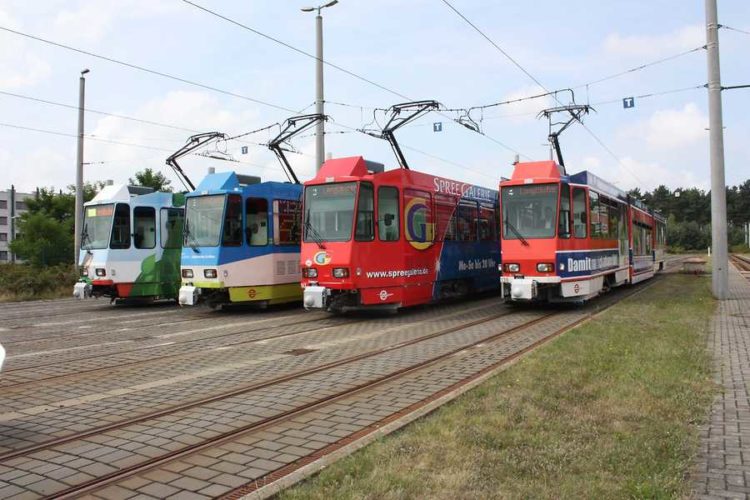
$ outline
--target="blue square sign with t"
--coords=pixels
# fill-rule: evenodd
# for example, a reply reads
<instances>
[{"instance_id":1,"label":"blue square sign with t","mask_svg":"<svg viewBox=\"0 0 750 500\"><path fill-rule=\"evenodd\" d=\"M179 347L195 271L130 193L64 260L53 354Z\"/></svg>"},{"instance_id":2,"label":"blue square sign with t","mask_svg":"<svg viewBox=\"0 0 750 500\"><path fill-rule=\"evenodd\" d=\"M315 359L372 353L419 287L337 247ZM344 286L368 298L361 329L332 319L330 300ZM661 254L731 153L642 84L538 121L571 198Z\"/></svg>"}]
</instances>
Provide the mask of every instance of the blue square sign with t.
<instances>
[{"instance_id":1,"label":"blue square sign with t","mask_svg":"<svg viewBox=\"0 0 750 500\"><path fill-rule=\"evenodd\" d=\"M242 146L241 149L241 154L247 154L248 152L248 146Z\"/></svg>"},{"instance_id":2,"label":"blue square sign with t","mask_svg":"<svg viewBox=\"0 0 750 500\"><path fill-rule=\"evenodd\" d=\"M441 132L442 130L442 122L434 122L433 125L433 132Z\"/></svg>"},{"instance_id":3,"label":"blue square sign with t","mask_svg":"<svg viewBox=\"0 0 750 500\"><path fill-rule=\"evenodd\" d=\"M623 99L623 105L624 109L628 109L636 107L635 106L635 102L634 97L627 97Z\"/></svg>"}]
</instances>

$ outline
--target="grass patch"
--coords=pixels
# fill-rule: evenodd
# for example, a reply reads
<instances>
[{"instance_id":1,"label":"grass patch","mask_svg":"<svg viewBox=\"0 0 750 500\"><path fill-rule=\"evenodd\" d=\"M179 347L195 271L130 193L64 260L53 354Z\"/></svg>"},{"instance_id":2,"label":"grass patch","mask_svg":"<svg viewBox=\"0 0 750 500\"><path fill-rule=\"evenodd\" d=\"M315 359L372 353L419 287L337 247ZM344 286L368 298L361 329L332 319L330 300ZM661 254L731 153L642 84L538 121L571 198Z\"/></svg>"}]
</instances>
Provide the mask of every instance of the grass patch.
<instances>
[{"instance_id":1,"label":"grass patch","mask_svg":"<svg viewBox=\"0 0 750 500\"><path fill-rule=\"evenodd\" d=\"M542 348L432 414L338 462L308 480L279 494L282 499L333 498L580 498L684 497L689 491L686 475L698 443L696 423L705 420L715 387L711 380L711 358L706 348L708 321L716 308L705 277L672 275Z\"/></svg>"},{"instance_id":2,"label":"grass patch","mask_svg":"<svg viewBox=\"0 0 750 500\"><path fill-rule=\"evenodd\" d=\"M72 296L72 289L78 278L77 273L73 270L72 265L61 265L38 268L25 264L0 264L0 302L5 302L29 300L54 299Z\"/></svg>"}]
</instances>

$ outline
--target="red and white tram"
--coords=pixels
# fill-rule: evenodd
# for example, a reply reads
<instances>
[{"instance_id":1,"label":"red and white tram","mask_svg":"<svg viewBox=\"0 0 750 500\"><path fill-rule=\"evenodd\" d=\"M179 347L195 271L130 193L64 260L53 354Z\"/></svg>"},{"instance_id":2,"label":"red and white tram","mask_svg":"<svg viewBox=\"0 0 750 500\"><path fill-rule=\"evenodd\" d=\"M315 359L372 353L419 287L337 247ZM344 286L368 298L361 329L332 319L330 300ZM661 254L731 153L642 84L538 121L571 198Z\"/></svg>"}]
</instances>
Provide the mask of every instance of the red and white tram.
<instances>
[{"instance_id":1,"label":"red and white tram","mask_svg":"<svg viewBox=\"0 0 750 500\"><path fill-rule=\"evenodd\" d=\"M303 239L301 248L302 283L305 309L322 309L335 312L357 309L395 309L499 288L498 191L402 168L383 171L383 165L365 161L361 156L327 160L315 178L305 183L303 202Z\"/></svg>"},{"instance_id":2,"label":"red and white tram","mask_svg":"<svg viewBox=\"0 0 750 500\"><path fill-rule=\"evenodd\" d=\"M664 219L618 188L586 171L568 176L555 161L516 163L512 178L500 183L502 286L503 296L510 301L540 301L558 302L587 300L612 287L640 282L651 277L663 267L666 242L666 225Z\"/></svg>"}]
</instances>

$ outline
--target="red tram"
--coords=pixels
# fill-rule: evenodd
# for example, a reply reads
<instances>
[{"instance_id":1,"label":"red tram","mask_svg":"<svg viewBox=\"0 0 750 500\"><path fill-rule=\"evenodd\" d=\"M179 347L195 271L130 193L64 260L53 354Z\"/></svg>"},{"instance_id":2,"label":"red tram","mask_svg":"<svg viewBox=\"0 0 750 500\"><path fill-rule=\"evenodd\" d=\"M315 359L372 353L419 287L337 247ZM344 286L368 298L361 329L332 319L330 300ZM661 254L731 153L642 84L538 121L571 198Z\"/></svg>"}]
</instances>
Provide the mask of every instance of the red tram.
<instances>
[{"instance_id":1,"label":"red tram","mask_svg":"<svg viewBox=\"0 0 750 500\"><path fill-rule=\"evenodd\" d=\"M305 309L323 309L333 312L367 308L395 309L485 290L499 289L498 191L401 168L385 171L382 164L367 162L361 156L327 160L315 178L305 183L303 202L303 239L301 247L302 283Z\"/></svg>"},{"instance_id":2,"label":"red tram","mask_svg":"<svg viewBox=\"0 0 750 500\"><path fill-rule=\"evenodd\" d=\"M539 301L558 302L587 300L612 287L636 283L654 276L655 272L663 268L666 243L666 223L662 217L611 184L586 171L568 176L555 161L517 163L511 179L502 181L500 185L502 271L501 278L503 296L510 301Z\"/></svg>"}]
</instances>

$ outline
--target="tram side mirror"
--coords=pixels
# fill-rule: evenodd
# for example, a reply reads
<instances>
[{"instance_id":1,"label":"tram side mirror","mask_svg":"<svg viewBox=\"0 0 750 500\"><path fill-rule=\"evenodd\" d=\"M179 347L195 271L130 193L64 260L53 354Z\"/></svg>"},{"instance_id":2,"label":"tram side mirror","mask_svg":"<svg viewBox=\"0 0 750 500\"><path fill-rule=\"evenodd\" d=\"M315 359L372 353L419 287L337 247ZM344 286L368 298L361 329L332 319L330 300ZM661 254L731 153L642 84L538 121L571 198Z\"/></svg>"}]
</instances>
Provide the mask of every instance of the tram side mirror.
<instances>
[{"instance_id":1,"label":"tram side mirror","mask_svg":"<svg viewBox=\"0 0 750 500\"><path fill-rule=\"evenodd\" d=\"M560 210L560 221L559 236L563 238L570 238L570 210Z\"/></svg>"},{"instance_id":2,"label":"tram side mirror","mask_svg":"<svg viewBox=\"0 0 750 500\"><path fill-rule=\"evenodd\" d=\"M387 213L387 214L384 215L384 222L385 226L391 226L393 221L396 215Z\"/></svg>"}]
</instances>

